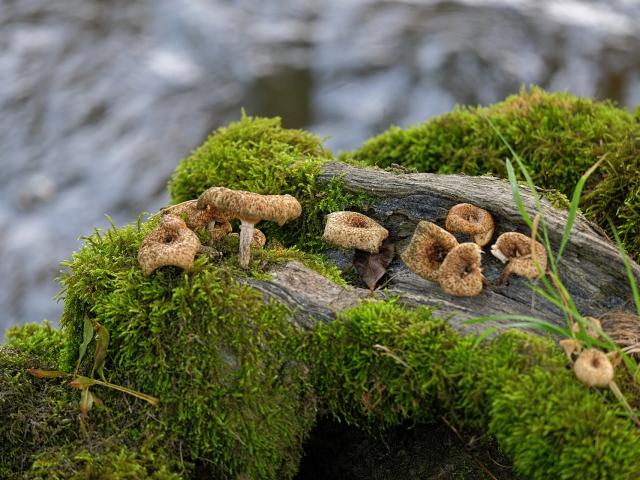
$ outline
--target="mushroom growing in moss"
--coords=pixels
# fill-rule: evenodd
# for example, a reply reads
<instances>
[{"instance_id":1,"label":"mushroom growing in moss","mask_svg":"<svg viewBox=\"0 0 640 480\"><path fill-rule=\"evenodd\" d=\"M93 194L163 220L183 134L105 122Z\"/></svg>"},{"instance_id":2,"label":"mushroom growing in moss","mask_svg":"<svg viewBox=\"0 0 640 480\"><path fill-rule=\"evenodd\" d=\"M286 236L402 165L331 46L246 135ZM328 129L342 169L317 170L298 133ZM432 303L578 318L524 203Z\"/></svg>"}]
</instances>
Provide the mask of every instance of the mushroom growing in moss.
<instances>
[{"instance_id":1,"label":"mushroom growing in moss","mask_svg":"<svg viewBox=\"0 0 640 480\"><path fill-rule=\"evenodd\" d=\"M201 245L197 235L189 229L182 219L174 215L164 215L159 226L143 239L138 254L138 260L144 276L148 276L156 269L162 266L173 265L187 270L192 267L196 255L200 249Z\"/></svg>"},{"instance_id":2,"label":"mushroom growing in moss","mask_svg":"<svg viewBox=\"0 0 640 480\"><path fill-rule=\"evenodd\" d=\"M373 254L378 252L383 241L387 238L389 234L388 230L383 227L374 220L367 216L356 212L347 211L331 212L326 217L326 223L322 240L328 243L349 249L361 250Z\"/></svg>"},{"instance_id":3,"label":"mushroom growing in moss","mask_svg":"<svg viewBox=\"0 0 640 480\"><path fill-rule=\"evenodd\" d=\"M227 233L231 232L232 228L229 222L229 217L224 214L210 205L205 205L203 209L198 206L198 200L194 199L161 209L164 214L171 214L185 219L187 227L193 230L197 228L207 228L210 242L218 240L225 237Z\"/></svg>"},{"instance_id":4,"label":"mushroom growing in moss","mask_svg":"<svg viewBox=\"0 0 640 480\"><path fill-rule=\"evenodd\" d=\"M485 280L481 270L481 248L475 243L470 242L460 244L452 249L446 256L439 269L438 274L438 280L441 287L444 292L451 295L468 297L477 295L481 293Z\"/></svg>"},{"instance_id":5,"label":"mushroom growing in moss","mask_svg":"<svg viewBox=\"0 0 640 480\"><path fill-rule=\"evenodd\" d=\"M539 263L540 270L543 272L547 269L547 255L544 247L539 241L534 241L529 237L523 234L516 232L507 232L499 236L495 243L491 248L491 253L502 262L507 264L500 277L500 283L505 283L510 275L513 274L531 279L535 279L541 276L535 262ZM535 246L532 252L532 242Z\"/></svg>"},{"instance_id":6,"label":"mushroom growing in moss","mask_svg":"<svg viewBox=\"0 0 640 480\"><path fill-rule=\"evenodd\" d=\"M492 216L488 211L468 203L454 205L448 212L445 224L445 228L451 232L460 232L472 237L475 243L482 247L489 243L494 233L495 224Z\"/></svg>"},{"instance_id":7,"label":"mushroom growing in moss","mask_svg":"<svg viewBox=\"0 0 640 480\"><path fill-rule=\"evenodd\" d=\"M452 249L458 245L456 238L450 233L433 223L426 221L420 221L417 225L410 243L401 255L402 259L409 269L423 278L433 281L438 281L438 271L446 256Z\"/></svg>"},{"instance_id":8,"label":"mushroom growing in moss","mask_svg":"<svg viewBox=\"0 0 640 480\"><path fill-rule=\"evenodd\" d=\"M254 225L262 220L274 221L280 225L300 216L302 210L299 202L292 195L262 195L251 192L228 189L224 187L211 187L198 197L198 207L202 209L208 204L230 218L235 218L241 220L240 245L240 258L239 263L242 268L247 268L250 260L250 247L253 237Z\"/></svg>"},{"instance_id":9,"label":"mushroom growing in moss","mask_svg":"<svg viewBox=\"0 0 640 480\"><path fill-rule=\"evenodd\" d=\"M614 368L611 362L605 353L598 349L590 348L580 353L573 366L573 370L577 378L586 385L593 387L606 387L614 380Z\"/></svg>"}]
</instances>

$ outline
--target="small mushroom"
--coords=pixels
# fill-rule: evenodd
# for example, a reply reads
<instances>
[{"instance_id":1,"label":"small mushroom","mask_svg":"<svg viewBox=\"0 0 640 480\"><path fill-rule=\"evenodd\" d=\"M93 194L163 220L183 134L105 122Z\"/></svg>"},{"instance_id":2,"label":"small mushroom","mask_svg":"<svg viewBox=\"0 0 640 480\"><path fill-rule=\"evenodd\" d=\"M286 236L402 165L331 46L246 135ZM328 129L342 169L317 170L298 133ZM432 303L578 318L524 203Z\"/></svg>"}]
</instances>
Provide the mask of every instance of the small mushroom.
<instances>
[{"instance_id":1,"label":"small mushroom","mask_svg":"<svg viewBox=\"0 0 640 480\"><path fill-rule=\"evenodd\" d=\"M488 211L468 203L463 203L453 206L448 212L445 224L445 228L451 232L460 232L472 237L475 243L482 247L488 244L493 236L495 225L492 215Z\"/></svg>"},{"instance_id":2,"label":"small mushroom","mask_svg":"<svg viewBox=\"0 0 640 480\"><path fill-rule=\"evenodd\" d=\"M158 228L152 231L142 242L138 254L138 260L144 276L148 276L156 269L162 266L173 265L188 270L193 266L194 259L201 246L200 242L196 234L190 230L182 219L174 215L164 215Z\"/></svg>"},{"instance_id":3,"label":"small mushroom","mask_svg":"<svg viewBox=\"0 0 640 480\"><path fill-rule=\"evenodd\" d=\"M409 269L423 278L433 281L438 281L438 271L446 256L452 249L458 245L456 238L450 233L433 223L426 221L420 221L417 225L410 243L401 255L402 259Z\"/></svg>"},{"instance_id":4,"label":"small mushroom","mask_svg":"<svg viewBox=\"0 0 640 480\"><path fill-rule=\"evenodd\" d=\"M250 260L250 245L253 237L254 225L262 220L273 221L281 225L301 215L301 205L292 195L262 195L251 192L233 190L222 187L212 187L199 196L197 206L202 209L208 204L230 218L236 218L241 221L240 244L240 257L239 262L241 267L247 268Z\"/></svg>"},{"instance_id":5,"label":"small mushroom","mask_svg":"<svg viewBox=\"0 0 640 480\"><path fill-rule=\"evenodd\" d=\"M539 272L536 266L538 261L543 272L547 269L547 255L544 247L539 241L534 241L534 252L532 252L531 246L532 242L531 238L523 234L515 232L506 232L499 236L495 243L491 248L491 253L502 262L507 264L500 277L500 283L505 283L510 275L514 274L531 279L539 278Z\"/></svg>"},{"instance_id":6,"label":"small mushroom","mask_svg":"<svg viewBox=\"0 0 640 480\"><path fill-rule=\"evenodd\" d=\"M452 249L446 256L439 269L438 274L438 280L441 287L444 292L451 295L468 297L472 296L476 296L481 293L485 280L481 270L481 248L475 243L469 242L460 244Z\"/></svg>"},{"instance_id":7,"label":"small mushroom","mask_svg":"<svg viewBox=\"0 0 640 480\"><path fill-rule=\"evenodd\" d=\"M598 349L591 348L582 351L576 360L573 366L574 373L579 380L588 386L597 387L608 387L614 378L614 368L610 360L606 354Z\"/></svg>"},{"instance_id":8,"label":"small mushroom","mask_svg":"<svg viewBox=\"0 0 640 480\"><path fill-rule=\"evenodd\" d=\"M264 248L266 241L266 236L260 229L254 228L253 237L249 246L260 249ZM241 234L235 233L229 233L228 236L231 237L235 237L239 238Z\"/></svg>"},{"instance_id":9,"label":"small mushroom","mask_svg":"<svg viewBox=\"0 0 640 480\"><path fill-rule=\"evenodd\" d=\"M388 230L383 227L374 220L360 213L348 211L332 212L326 216L326 223L322 239L328 243L349 249L361 250L373 254L378 253L380 247L383 241L387 238L389 234Z\"/></svg>"},{"instance_id":10,"label":"small mushroom","mask_svg":"<svg viewBox=\"0 0 640 480\"><path fill-rule=\"evenodd\" d=\"M209 233L209 238L211 242L218 240L225 237L227 233L233 231L228 217L210 205L204 205L202 209L198 205L198 200L194 199L170 206L166 207L161 210L164 214L171 214L185 219L187 226L191 229L202 228L206 227Z\"/></svg>"}]
</instances>

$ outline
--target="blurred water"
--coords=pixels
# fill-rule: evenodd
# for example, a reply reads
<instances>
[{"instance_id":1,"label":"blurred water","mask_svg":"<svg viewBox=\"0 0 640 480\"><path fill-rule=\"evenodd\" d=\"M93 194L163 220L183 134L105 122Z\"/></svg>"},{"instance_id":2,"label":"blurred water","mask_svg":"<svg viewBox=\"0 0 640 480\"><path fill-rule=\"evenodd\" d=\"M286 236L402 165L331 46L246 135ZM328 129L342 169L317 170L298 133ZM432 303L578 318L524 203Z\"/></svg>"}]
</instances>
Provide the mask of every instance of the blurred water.
<instances>
[{"instance_id":1,"label":"blurred water","mask_svg":"<svg viewBox=\"0 0 640 480\"><path fill-rule=\"evenodd\" d=\"M237 117L243 105L250 114L281 115L286 126L308 128L327 138L327 144L335 150L352 148L392 124L407 125L450 110L456 103L483 104L494 102L530 83L587 96L612 99L630 107L640 103L640 3L635 1L485 0L448 1L306 0L207 1L203 0L110 1L90 0L0 0L0 329L15 322L57 320L62 307L53 301L60 262L79 246L78 237L107 224L103 213L109 213L119 225L134 220L141 211L154 211L167 201L166 182L177 162L201 142L209 131Z\"/></svg>"}]
</instances>

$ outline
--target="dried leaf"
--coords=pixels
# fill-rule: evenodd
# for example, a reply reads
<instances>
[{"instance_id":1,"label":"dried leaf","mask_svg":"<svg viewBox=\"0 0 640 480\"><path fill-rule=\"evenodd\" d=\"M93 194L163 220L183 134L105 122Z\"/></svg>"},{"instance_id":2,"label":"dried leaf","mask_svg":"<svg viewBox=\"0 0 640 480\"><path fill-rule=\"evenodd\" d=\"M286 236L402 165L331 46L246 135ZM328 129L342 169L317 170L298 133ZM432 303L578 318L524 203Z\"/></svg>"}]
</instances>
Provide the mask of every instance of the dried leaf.
<instances>
[{"instance_id":1,"label":"dried leaf","mask_svg":"<svg viewBox=\"0 0 640 480\"><path fill-rule=\"evenodd\" d=\"M93 337L94 331L93 323L89 317L85 315L84 319L83 334L83 341L79 348L79 355L77 364L76 368L76 372L79 370L81 362L86 352L86 350Z\"/></svg>"},{"instance_id":2,"label":"dried leaf","mask_svg":"<svg viewBox=\"0 0 640 480\"><path fill-rule=\"evenodd\" d=\"M382 244L377 254L372 254L356 249L353 260L353 265L360 277L372 292L376 287L378 282L384 275L387 271L387 269L393 259L395 251L395 245L387 238Z\"/></svg>"},{"instance_id":3,"label":"dried leaf","mask_svg":"<svg viewBox=\"0 0 640 480\"><path fill-rule=\"evenodd\" d=\"M108 331L103 325L96 321L95 323L96 337L96 345L94 363L91 374L92 378L96 371L102 379L106 381L104 377L103 369L107 353L108 346L110 338Z\"/></svg>"},{"instance_id":4,"label":"dried leaf","mask_svg":"<svg viewBox=\"0 0 640 480\"><path fill-rule=\"evenodd\" d=\"M68 373L60 371L52 370L45 370L34 368L30 368L26 371L35 377L40 378L57 378L70 375Z\"/></svg>"},{"instance_id":5,"label":"dried leaf","mask_svg":"<svg viewBox=\"0 0 640 480\"><path fill-rule=\"evenodd\" d=\"M80 410L82 417L87 418L89 412L92 407L93 403L93 396L89 391L89 387L82 388L80 404Z\"/></svg>"},{"instance_id":6,"label":"dried leaf","mask_svg":"<svg viewBox=\"0 0 640 480\"><path fill-rule=\"evenodd\" d=\"M71 387L81 389L87 388L93 385L103 383L88 377L82 376L75 376L73 380L69 384Z\"/></svg>"}]
</instances>

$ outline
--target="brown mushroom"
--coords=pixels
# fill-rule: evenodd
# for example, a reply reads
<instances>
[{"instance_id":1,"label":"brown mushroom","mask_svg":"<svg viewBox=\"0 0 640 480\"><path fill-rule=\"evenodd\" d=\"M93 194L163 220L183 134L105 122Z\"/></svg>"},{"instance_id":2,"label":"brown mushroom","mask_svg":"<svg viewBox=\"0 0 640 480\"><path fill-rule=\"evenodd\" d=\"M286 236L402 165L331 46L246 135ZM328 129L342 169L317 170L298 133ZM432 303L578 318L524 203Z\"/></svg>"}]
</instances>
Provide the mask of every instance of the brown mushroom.
<instances>
[{"instance_id":1,"label":"brown mushroom","mask_svg":"<svg viewBox=\"0 0 640 480\"><path fill-rule=\"evenodd\" d=\"M154 229L142 242L138 254L138 260L144 276L148 276L156 269L162 266L173 265L188 270L192 267L194 259L200 248L201 244L196 234L190 230L182 219L174 215L164 215L158 228Z\"/></svg>"},{"instance_id":2,"label":"brown mushroom","mask_svg":"<svg viewBox=\"0 0 640 480\"><path fill-rule=\"evenodd\" d=\"M264 248L266 241L266 236L260 229L254 228L253 238L252 238L250 246L255 248L260 249ZM227 237L234 237L239 238L241 234L235 233L229 233Z\"/></svg>"},{"instance_id":3,"label":"brown mushroom","mask_svg":"<svg viewBox=\"0 0 640 480\"><path fill-rule=\"evenodd\" d=\"M229 217L224 214L210 205L204 205L202 209L198 205L198 200L194 199L163 208L161 213L174 215L184 219L188 227L193 230L197 228L207 228L209 235L209 241L212 242L225 237L228 232L231 232L232 228L229 222Z\"/></svg>"},{"instance_id":4,"label":"brown mushroom","mask_svg":"<svg viewBox=\"0 0 640 480\"><path fill-rule=\"evenodd\" d=\"M199 196L197 206L202 209L208 204L230 218L236 218L241 221L240 244L240 265L244 268L248 267L250 259L250 245L253 237L254 225L262 220L273 221L281 225L301 215L301 205L292 195L262 195L251 192L233 190L222 187L212 187Z\"/></svg>"},{"instance_id":5,"label":"brown mushroom","mask_svg":"<svg viewBox=\"0 0 640 480\"><path fill-rule=\"evenodd\" d=\"M217 222L213 225L210 224L208 229L209 235L209 241L211 243L220 241L226 238L227 234L232 233L232 226L230 222L227 221L223 222Z\"/></svg>"},{"instance_id":6,"label":"brown mushroom","mask_svg":"<svg viewBox=\"0 0 640 480\"><path fill-rule=\"evenodd\" d=\"M322 239L324 241L344 248L360 250L374 254L378 252L383 241L387 238L389 234L388 230L383 227L374 220L365 215L356 212L344 211L330 213L326 217L326 223Z\"/></svg>"},{"instance_id":7,"label":"brown mushroom","mask_svg":"<svg viewBox=\"0 0 640 480\"><path fill-rule=\"evenodd\" d=\"M463 203L453 206L448 212L445 224L445 228L451 232L460 232L472 237L475 243L482 247L488 244L493 236L495 225L492 215L488 211L468 203Z\"/></svg>"},{"instance_id":8,"label":"brown mushroom","mask_svg":"<svg viewBox=\"0 0 640 480\"><path fill-rule=\"evenodd\" d=\"M542 272L546 271L547 265L547 255L544 247L539 241L534 241L535 246L533 253L531 248L532 242L531 238L523 234L515 232L507 232L499 236L495 243L491 248L491 253L502 262L507 264L500 278L500 283L505 283L510 275L514 274L531 279L538 278L540 274L536 264L537 261Z\"/></svg>"},{"instance_id":9,"label":"brown mushroom","mask_svg":"<svg viewBox=\"0 0 640 480\"><path fill-rule=\"evenodd\" d=\"M576 376L580 381L589 386L596 387L606 387L610 385L614 378L614 368L610 360L606 354L599 349L590 348L581 352L573 365L573 369Z\"/></svg>"},{"instance_id":10,"label":"brown mushroom","mask_svg":"<svg viewBox=\"0 0 640 480\"><path fill-rule=\"evenodd\" d=\"M401 255L402 259L409 269L423 278L433 281L438 281L438 271L447 254L459 244L456 238L450 233L431 222L425 221L420 221L417 225L410 243Z\"/></svg>"},{"instance_id":11,"label":"brown mushroom","mask_svg":"<svg viewBox=\"0 0 640 480\"><path fill-rule=\"evenodd\" d=\"M477 295L481 293L485 280L481 270L481 248L475 243L470 242L460 244L452 249L446 256L439 269L438 274L438 280L441 287L444 292L451 295L468 297Z\"/></svg>"}]
</instances>

